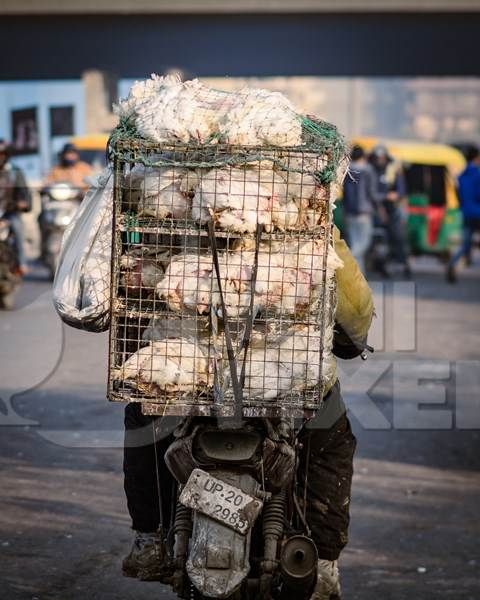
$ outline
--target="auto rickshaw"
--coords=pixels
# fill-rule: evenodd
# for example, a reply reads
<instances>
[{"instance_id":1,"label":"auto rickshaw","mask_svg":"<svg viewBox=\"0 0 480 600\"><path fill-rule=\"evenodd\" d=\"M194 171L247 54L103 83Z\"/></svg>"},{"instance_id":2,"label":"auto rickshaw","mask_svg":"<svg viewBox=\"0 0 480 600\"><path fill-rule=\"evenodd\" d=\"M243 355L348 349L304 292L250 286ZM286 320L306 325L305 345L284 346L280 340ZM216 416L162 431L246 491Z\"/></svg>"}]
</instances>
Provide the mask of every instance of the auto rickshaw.
<instances>
[{"instance_id":1,"label":"auto rickshaw","mask_svg":"<svg viewBox=\"0 0 480 600\"><path fill-rule=\"evenodd\" d=\"M407 187L407 235L412 255L431 254L446 258L460 242L462 220L456 188L456 179L466 166L465 160L460 151L448 145L431 144L366 137L353 139L351 143L361 145L368 153L378 144L385 146L393 159L402 165Z\"/></svg>"},{"instance_id":2,"label":"auto rickshaw","mask_svg":"<svg viewBox=\"0 0 480 600\"><path fill-rule=\"evenodd\" d=\"M81 160L91 165L96 172L102 170L106 165L106 149L109 137L109 134L100 133L98 134L90 134L73 137L70 141L78 149Z\"/></svg>"}]
</instances>

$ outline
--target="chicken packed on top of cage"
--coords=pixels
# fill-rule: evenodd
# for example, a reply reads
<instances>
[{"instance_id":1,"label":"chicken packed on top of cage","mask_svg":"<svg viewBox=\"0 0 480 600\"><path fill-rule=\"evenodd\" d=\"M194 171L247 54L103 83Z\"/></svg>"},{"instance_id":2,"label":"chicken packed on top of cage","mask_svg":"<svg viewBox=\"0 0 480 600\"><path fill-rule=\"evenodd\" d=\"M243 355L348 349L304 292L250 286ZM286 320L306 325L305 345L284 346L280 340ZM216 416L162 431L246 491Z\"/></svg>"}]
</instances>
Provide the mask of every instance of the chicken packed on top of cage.
<instances>
[{"instance_id":1,"label":"chicken packed on top of cage","mask_svg":"<svg viewBox=\"0 0 480 600\"><path fill-rule=\"evenodd\" d=\"M196 83L154 79L148 89L152 97L135 96L136 88L123 106L124 125L112 148L115 157L114 230L112 261L112 307L109 394L110 399L145 402L146 410L160 414L228 415L239 398L247 414L255 416L318 408L324 384L334 376L335 364L331 350L335 301L335 271L340 265L332 244L332 215L337 185L346 167L341 139L331 126L300 118L282 97L280 113L268 109L274 102L268 92L250 91L235 96L209 90ZM160 105L171 113L157 117ZM189 98L198 111L187 110Z\"/></svg>"}]
</instances>

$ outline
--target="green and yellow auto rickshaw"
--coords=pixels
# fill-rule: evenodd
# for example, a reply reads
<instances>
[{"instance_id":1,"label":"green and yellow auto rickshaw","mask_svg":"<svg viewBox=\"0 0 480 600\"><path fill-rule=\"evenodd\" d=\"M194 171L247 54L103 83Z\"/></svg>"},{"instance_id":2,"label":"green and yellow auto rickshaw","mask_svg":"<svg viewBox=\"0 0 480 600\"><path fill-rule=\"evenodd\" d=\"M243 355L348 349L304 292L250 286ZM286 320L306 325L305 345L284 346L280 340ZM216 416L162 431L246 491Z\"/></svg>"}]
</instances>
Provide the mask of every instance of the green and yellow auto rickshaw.
<instances>
[{"instance_id":1,"label":"green and yellow auto rickshaw","mask_svg":"<svg viewBox=\"0 0 480 600\"><path fill-rule=\"evenodd\" d=\"M385 146L393 159L402 165L407 187L407 233L412 255L431 254L446 258L460 242L462 220L456 188L456 179L466 166L465 160L460 151L448 145L419 143L406 141L384 140L377 138L356 138L352 143L361 145L368 153L378 144Z\"/></svg>"}]
</instances>

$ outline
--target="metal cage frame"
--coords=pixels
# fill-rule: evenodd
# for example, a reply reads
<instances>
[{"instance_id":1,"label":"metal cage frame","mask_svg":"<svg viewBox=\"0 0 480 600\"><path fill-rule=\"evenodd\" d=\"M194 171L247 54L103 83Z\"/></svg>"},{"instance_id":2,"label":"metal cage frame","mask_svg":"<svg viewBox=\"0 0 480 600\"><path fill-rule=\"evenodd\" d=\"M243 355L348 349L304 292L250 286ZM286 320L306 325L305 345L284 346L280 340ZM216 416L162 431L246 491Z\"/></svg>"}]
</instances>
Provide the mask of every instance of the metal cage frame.
<instances>
[{"instance_id":1,"label":"metal cage frame","mask_svg":"<svg viewBox=\"0 0 480 600\"><path fill-rule=\"evenodd\" d=\"M125 205L126 177L135 165L155 170L167 167L174 169L205 169L206 174L215 169L242 169L258 164L259 174L262 164L269 163L275 168L290 170L290 162L302 165L312 159L313 153L309 148L236 147L219 144L203 146L152 143L141 140L116 140L113 145L114 193L111 269L111 304L109 346L108 387L107 398L112 401L141 402L143 414L158 415L226 417L304 418L313 416L322 403L324 388L322 381L326 322L332 322L336 291L327 284L327 261L332 242L333 216L336 182L322 183L325 194L321 202L319 224L309 229L267 229L257 223L255 230L247 233L224 230L215 226L213 218L204 224L189 218L176 219L168 217L132 217L131 207ZM222 329L222 374L231 382L219 381L218 365L216 361L212 383L208 388L184 392L145 391L129 380L119 377L119 371L130 356L143 346L142 332L157 318L186 325L185 313L172 310L154 294L144 299L141 294L129 298L128 284L122 283L122 256L130 250L139 251L150 246L153 251L168 246L171 258L187 248L191 248L198 248L199 255L204 248L214 263L221 252L229 253L234 244L253 243L256 261L251 272L257 274L259 247L275 248L274 244L293 247L304 242L320 242L324 249L321 257L319 291L315 309L307 313L289 315L267 308L253 310L256 282L252 274L250 306L245 316L227 320L228 313L220 286L220 300L224 310L210 308L208 314L188 316L202 326L208 337L209 359L212 336ZM256 327L265 327L265 340L271 328L277 336L297 328L314 326L318 332L319 373L318 382L307 389L292 391L276 398L252 397L245 388L245 363L251 337ZM305 173L318 177L318 172L300 170L300 178ZM221 285L219 270L211 276ZM316 155L322 165L329 159ZM243 367L238 361L244 352ZM225 376L225 365L230 374Z\"/></svg>"}]
</instances>

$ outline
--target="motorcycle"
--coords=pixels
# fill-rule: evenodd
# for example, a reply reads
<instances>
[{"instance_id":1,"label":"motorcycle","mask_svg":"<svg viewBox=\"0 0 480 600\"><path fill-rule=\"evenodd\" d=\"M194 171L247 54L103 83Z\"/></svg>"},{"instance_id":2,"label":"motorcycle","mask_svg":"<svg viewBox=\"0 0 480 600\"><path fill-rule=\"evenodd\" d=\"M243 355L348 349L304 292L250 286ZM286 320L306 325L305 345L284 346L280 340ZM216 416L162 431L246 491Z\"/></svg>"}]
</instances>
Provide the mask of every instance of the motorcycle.
<instances>
[{"instance_id":1,"label":"motorcycle","mask_svg":"<svg viewBox=\"0 0 480 600\"><path fill-rule=\"evenodd\" d=\"M54 278L57 262L57 258L59 254L63 237L63 233L74 217L82 198L83 194L82 190L66 182L64 183L55 183L43 189L41 195L41 212L39 216L39 224L41 235L41 260L49 271L51 279Z\"/></svg>"},{"instance_id":2,"label":"motorcycle","mask_svg":"<svg viewBox=\"0 0 480 600\"><path fill-rule=\"evenodd\" d=\"M18 253L17 249L15 236L8 219L5 219L3 214L0 213L0 308L8 310L13 309L14 305L16 292L21 280L19 269Z\"/></svg>"},{"instance_id":3,"label":"motorcycle","mask_svg":"<svg viewBox=\"0 0 480 600\"><path fill-rule=\"evenodd\" d=\"M300 498L297 473L299 451L298 432L287 422L280 419L254 419L232 422L199 417L186 419L176 430L175 438L165 453L165 462L179 485L175 510L169 533L166 537L162 563L166 569L163 582L170 585L179 598L190 599L266 600L294 598L301 600L310 598L317 579L317 550L306 523L304 498Z\"/></svg>"}]
</instances>

